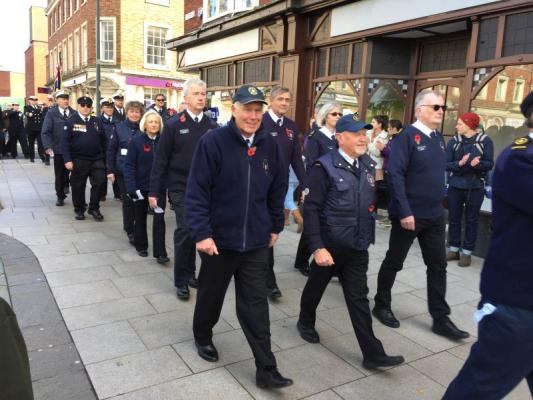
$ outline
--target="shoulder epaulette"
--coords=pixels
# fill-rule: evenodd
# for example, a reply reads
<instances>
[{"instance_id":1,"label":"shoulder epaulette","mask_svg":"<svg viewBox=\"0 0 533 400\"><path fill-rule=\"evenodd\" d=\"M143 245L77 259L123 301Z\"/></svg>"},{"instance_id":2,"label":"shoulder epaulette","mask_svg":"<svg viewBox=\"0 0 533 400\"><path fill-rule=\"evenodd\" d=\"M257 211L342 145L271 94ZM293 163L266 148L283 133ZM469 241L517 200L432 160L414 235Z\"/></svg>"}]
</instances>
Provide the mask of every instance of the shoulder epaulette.
<instances>
[{"instance_id":1,"label":"shoulder epaulette","mask_svg":"<svg viewBox=\"0 0 533 400\"><path fill-rule=\"evenodd\" d=\"M523 137L520 137L514 140L513 144L511 148L513 150L524 150L528 148L532 141L531 137L527 136Z\"/></svg>"}]
</instances>

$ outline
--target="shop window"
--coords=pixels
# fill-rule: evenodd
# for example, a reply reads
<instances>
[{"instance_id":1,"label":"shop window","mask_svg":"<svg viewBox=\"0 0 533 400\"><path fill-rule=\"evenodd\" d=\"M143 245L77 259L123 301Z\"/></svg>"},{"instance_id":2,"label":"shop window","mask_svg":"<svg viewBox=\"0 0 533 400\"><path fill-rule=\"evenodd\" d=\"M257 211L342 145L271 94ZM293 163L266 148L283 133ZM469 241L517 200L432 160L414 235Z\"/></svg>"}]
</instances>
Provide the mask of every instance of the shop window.
<instances>
[{"instance_id":1,"label":"shop window","mask_svg":"<svg viewBox=\"0 0 533 400\"><path fill-rule=\"evenodd\" d=\"M503 50L503 56L510 56L520 54L529 54L533 53L533 10L532 12L510 15L506 17Z\"/></svg>"},{"instance_id":2,"label":"shop window","mask_svg":"<svg viewBox=\"0 0 533 400\"><path fill-rule=\"evenodd\" d=\"M280 68L280 61L278 57L274 57L273 60L273 74L272 74L274 82L275 81L279 81L280 77L279 78Z\"/></svg>"},{"instance_id":3,"label":"shop window","mask_svg":"<svg viewBox=\"0 0 533 400\"><path fill-rule=\"evenodd\" d=\"M242 70L243 62L238 62L236 65L236 85L242 85Z\"/></svg>"},{"instance_id":4,"label":"shop window","mask_svg":"<svg viewBox=\"0 0 533 400\"><path fill-rule=\"evenodd\" d=\"M206 83L208 87L227 86L227 68L226 64L221 66L211 67L206 70Z\"/></svg>"},{"instance_id":5,"label":"shop window","mask_svg":"<svg viewBox=\"0 0 533 400\"><path fill-rule=\"evenodd\" d=\"M387 115L391 119L397 119L404 122L405 98L391 82L385 81L373 92L368 105L366 115L366 119L369 123L375 115Z\"/></svg>"},{"instance_id":6,"label":"shop window","mask_svg":"<svg viewBox=\"0 0 533 400\"><path fill-rule=\"evenodd\" d=\"M360 74L362 71L362 59L363 47L363 43L356 43L353 45L352 62L352 74Z\"/></svg>"},{"instance_id":7,"label":"shop window","mask_svg":"<svg viewBox=\"0 0 533 400\"><path fill-rule=\"evenodd\" d=\"M497 79L496 89L495 94L495 100L498 101L505 101L507 92L508 80L508 78L504 76L499 76Z\"/></svg>"},{"instance_id":8,"label":"shop window","mask_svg":"<svg viewBox=\"0 0 533 400\"><path fill-rule=\"evenodd\" d=\"M327 58L328 50L326 49L319 49L317 57L317 66L316 75L317 77L321 77L326 76L326 70Z\"/></svg>"},{"instance_id":9,"label":"shop window","mask_svg":"<svg viewBox=\"0 0 533 400\"><path fill-rule=\"evenodd\" d=\"M247 61L244 62L244 83L266 82L270 82L270 60L271 60L268 56L267 58L263 58Z\"/></svg>"},{"instance_id":10,"label":"shop window","mask_svg":"<svg viewBox=\"0 0 533 400\"><path fill-rule=\"evenodd\" d=\"M315 102L317 108L329 102L335 102L341 104L343 114L356 113L359 111L359 106L357 97L356 97L352 88L348 81L334 81L328 83L318 84L317 89L319 93L322 89L324 84L328 86L324 89Z\"/></svg>"},{"instance_id":11,"label":"shop window","mask_svg":"<svg viewBox=\"0 0 533 400\"><path fill-rule=\"evenodd\" d=\"M392 40L374 40L372 46L371 69L372 73L379 74L385 74L402 75L409 74L409 70L411 54L411 46L408 41L398 40Z\"/></svg>"},{"instance_id":12,"label":"shop window","mask_svg":"<svg viewBox=\"0 0 533 400\"><path fill-rule=\"evenodd\" d=\"M484 87L487 93L485 97L480 97L481 90L471 103L471 111L477 113L480 117L482 126L494 142L496 156L517 137L527 135L528 131L524 124L525 120L520 110L520 104L528 93L533 83L533 64L527 65L507 66L502 72L495 76L486 83ZM524 81L523 85L527 90L520 90L515 93L518 97L511 102L496 101L497 88L500 84L502 77L507 79L506 86L516 88L516 81Z\"/></svg>"},{"instance_id":13,"label":"shop window","mask_svg":"<svg viewBox=\"0 0 533 400\"><path fill-rule=\"evenodd\" d=\"M343 45L345 46L331 47L330 52L329 75L343 74L347 74L348 58L348 45Z\"/></svg>"},{"instance_id":14,"label":"shop window","mask_svg":"<svg viewBox=\"0 0 533 400\"><path fill-rule=\"evenodd\" d=\"M445 102L447 109L444 113L442 125L439 129L443 134L445 136L453 136L456 132L455 128L457 121L459 104L461 95L461 91L459 87L445 84L440 84L432 87L421 89L424 90L431 89L441 94Z\"/></svg>"},{"instance_id":15,"label":"shop window","mask_svg":"<svg viewBox=\"0 0 533 400\"><path fill-rule=\"evenodd\" d=\"M207 108L213 108L218 111L218 115L217 122L220 124L225 124L231 120L232 114L231 109L233 92L228 90L229 91L223 91L207 92Z\"/></svg>"},{"instance_id":16,"label":"shop window","mask_svg":"<svg viewBox=\"0 0 533 400\"><path fill-rule=\"evenodd\" d=\"M167 105L168 107L169 91L166 89L151 87L145 87L143 88L144 94L144 102L146 109L155 103L155 97L158 95L163 94L167 100Z\"/></svg>"},{"instance_id":17,"label":"shop window","mask_svg":"<svg viewBox=\"0 0 533 400\"><path fill-rule=\"evenodd\" d=\"M479 33L478 38L476 60L479 61L483 61L490 60L495 58L495 53L497 36L498 24L498 18L492 18L490 19L482 20L479 25Z\"/></svg>"},{"instance_id":18,"label":"shop window","mask_svg":"<svg viewBox=\"0 0 533 400\"><path fill-rule=\"evenodd\" d=\"M235 64L230 64L228 67L228 86L235 86Z\"/></svg>"},{"instance_id":19,"label":"shop window","mask_svg":"<svg viewBox=\"0 0 533 400\"><path fill-rule=\"evenodd\" d=\"M466 58L468 42L468 38L462 38L460 39L450 40L441 42L425 43L422 47L422 53L420 67L420 72L427 72L447 70L462 69L466 67Z\"/></svg>"}]
</instances>

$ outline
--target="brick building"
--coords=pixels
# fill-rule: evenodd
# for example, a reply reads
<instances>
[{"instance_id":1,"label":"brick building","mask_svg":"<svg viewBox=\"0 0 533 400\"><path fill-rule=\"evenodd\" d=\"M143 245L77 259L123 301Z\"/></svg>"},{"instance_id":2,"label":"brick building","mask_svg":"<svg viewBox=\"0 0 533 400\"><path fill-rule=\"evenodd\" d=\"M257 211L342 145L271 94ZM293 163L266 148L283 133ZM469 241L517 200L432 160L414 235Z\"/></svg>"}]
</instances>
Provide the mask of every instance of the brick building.
<instances>
[{"instance_id":1,"label":"brick building","mask_svg":"<svg viewBox=\"0 0 533 400\"><path fill-rule=\"evenodd\" d=\"M24 73L8 71L0 71L0 106L4 106L3 107L11 101L17 101L22 105L25 94L25 77Z\"/></svg>"},{"instance_id":2,"label":"brick building","mask_svg":"<svg viewBox=\"0 0 533 400\"><path fill-rule=\"evenodd\" d=\"M176 60L176 53L165 49L165 41L177 35L183 34L183 0L149 0L139 1L117 0L100 0L100 36L101 96L110 96L118 89L124 89L127 100L136 100L150 102L157 93L166 93L169 106L176 107L181 99L181 89L183 81L191 75L175 72ZM74 94L73 99L83 94L95 95L96 71L96 0L49 0L47 8L48 28L47 83L53 87L58 63L62 62L62 87L68 87Z\"/></svg>"},{"instance_id":3,"label":"brick building","mask_svg":"<svg viewBox=\"0 0 533 400\"><path fill-rule=\"evenodd\" d=\"M26 97L33 95L37 96L41 102L46 102L46 93L38 94L38 87L45 87L47 80L47 73L45 60L48 53L48 29L47 20L44 8L33 6L29 8L30 32L30 43L28 48L25 52L25 81Z\"/></svg>"}]
</instances>

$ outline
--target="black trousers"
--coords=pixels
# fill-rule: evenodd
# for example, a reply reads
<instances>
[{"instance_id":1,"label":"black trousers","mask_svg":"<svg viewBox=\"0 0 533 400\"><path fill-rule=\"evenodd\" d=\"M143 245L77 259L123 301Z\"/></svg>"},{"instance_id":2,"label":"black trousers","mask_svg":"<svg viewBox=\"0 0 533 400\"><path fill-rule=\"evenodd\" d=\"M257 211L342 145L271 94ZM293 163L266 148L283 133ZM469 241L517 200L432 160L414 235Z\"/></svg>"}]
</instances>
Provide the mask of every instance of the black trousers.
<instances>
[{"instance_id":1,"label":"black trousers","mask_svg":"<svg viewBox=\"0 0 533 400\"><path fill-rule=\"evenodd\" d=\"M176 191L170 192L169 190L168 195L173 206L176 219L176 227L173 238L174 244L174 275L176 287L182 286L188 283L189 279L194 278L196 269L195 263L196 261L196 244L189 235L186 223L184 200L185 193Z\"/></svg>"},{"instance_id":2,"label":"black trousers","mask_svg":"<svg viewBox=\"0 0 533 400\"><path fill-rule=\"evenodd\" d=\"M450 314L450 309L445 299L446 289L446 265L445 232L445 223L444 216L436 219L415 219L415 231L406 230L401 227L400 220L395 218L391 219L392 227L389 242L389 248L383 261L378 276L378 286L374 304L379 308L391 308L391 291L397 273L403 268L403 264L414 239L418 238L424 262L427 267L427 291L429 312L434 319L441 319Z\"/></svg>"},{"instance_id":3,"label":"black trousers","mask_svg":"<svg viewBox=\"0 0 533 400\"><path fill-rule=\"evenodd\" d=\"M309 264L309 260L312 254L309 252L308 247L307 241L303 232L299 241L296 255L295 260L294 267L298 269L305 269Z\"/></svg>"},{"instance_id":4,"label":"black trousers","mask_svg":"<svg viewBox=\"0 0 533 400\"><path fill-rule=\"evenodd\" d=\"M299 320L306 326L314 327L316 319L316 310L329 282L334 275L338 275L341 279L345 299L353 327L364 358L371 358L385 354L382 343L376 338L373 331L368 298L367 274L369 259L368 251L342 248L328 248L335 263L332 267L322 267L317 265L313 259L310 268L310 274L302 294Z\"/></svg>"},{"instance_id":5,"label":"black trousers","mask_svg":"<svg viewBox=\"0 0 533 400\"><path fill-rule=\"evenodd\" d=\"M267 279L267 287L270 289L277 287L276 276L275 278L274 267L274 247L270 247L269 250L268 266L269 266L268 270Z\"/></svg>"},{"instance_id":6,"label":"black trousers","mask_svg":"<svg viewBox=\"0 0 533 400\"><path fill-rule=\"evenodd\" d=\"M99 210L100 192L102 182L106 179L105 174L105 166L103 160L90 160L74 159L71 177L72 199L75 212L85 212L86 209L85 194L87 179L89 179L91 184L89 210Z\"/></svg>"},{"instance_id":7,"label":"black trousers","mask_svg":"<svg viewBox=\"0 0 533 400\"><path fill-rule=\"evenodd\" d=\"M69 175L69 171L65 168L64 161L62 154L54 154L54 165L55 183L55 187L56 195L58 199L62 199L66 198L65 192L65 188L68 188L70 182Z\"/></svg>"},{"instance_id":8,"label":"black trousers","mask_svg":"<svg viewBox=\"0 0 533 400\"><path fill-rule=\"evenodd\" d=\"M122 200L123 227L123 230L129 235L134 233L135 215L135 211L134 204L131 198L127 195L126 184L125 186L124 176L118 173L114 176L119 187Z\"/></svg>"},{"instance_id":9,"label":"black trousers","mask_svg":"<svg viewBox=\"0 0 533 400\"><path fill-rule=\"evenodd\" d=\"M44 161L49 160L49 156L44 153L43 145L42 144L41 135L39 130L30 130L27 135L28 139L29 152L29 156L31 160L35 160L35 142L37 141L38 154L40 158Z\"/></svg>"},{"instance_id":10,"label":"black trousers","mask_svg":"<svg viewBox=\"0 0 533 400\"><path fill-rule=\"evenodd\" d=\"M134 243L137 251L148 250L147 220L148 206L148 192L142 192L144 199L135 201L134 204L135 215L134 234ZM164 214L154 212L153 216L152 233L153 255L154 257L167 256L165 244L165 225ZM158 198L158 206L164 210L166 206L166 197L163 195Z\"/></svg>"},{"instance_id":11,"label":"black trousers","mask_svg":"<svg viewBox=\"0 0 533 400\"><path fill-rule=\"evenodd\" d=\"M16 158L18 154L17 146L17 142L19 142L21 146L21 150L26 157L29 156L28 145L26 135L24 129L9 129L9 140L8 145L11 157Z\"/></svg>"},{"instance_id":12,"label":"black trousers","mask_svg":"<svg viewBox=\"0 0 533 400\"><path fill-rule=\"evenodd\" d=\"M226 291L232 276L235 281L236 303L236 311L239 322L254 355L257 368L276 367L276 361L271 349L269 311L267 297L266 279L268 266L268 248L263 248L242 253L228 250L219 250L219 256L210 256L200 252L202 264L199 276L199 284L193 324L194 337L199 345L212 344L212 330L219 319Z\"/></svg>"}]
</instances>

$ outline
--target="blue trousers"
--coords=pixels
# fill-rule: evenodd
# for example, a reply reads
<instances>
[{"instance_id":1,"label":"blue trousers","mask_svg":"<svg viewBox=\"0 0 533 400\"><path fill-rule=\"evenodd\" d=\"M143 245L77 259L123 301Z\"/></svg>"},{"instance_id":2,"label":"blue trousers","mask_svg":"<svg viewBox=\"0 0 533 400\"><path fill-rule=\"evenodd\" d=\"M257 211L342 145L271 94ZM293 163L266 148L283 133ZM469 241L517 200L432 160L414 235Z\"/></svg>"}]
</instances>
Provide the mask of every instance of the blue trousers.
<instances>
[{"instance_id":1,"label":"blue trousers","mask_svg":"<svg viewBox=\"0 0 533 400\"><path fill-rule=\"evenodd\" d=\"M495 312L484 317L478 325L478 341L473 345L469 356L458 375L450 384L442 400L494 400L503 398L526 377L532 396L533 394L533 311L501 305L495 305L497 308Z\"/></svg>"},{"instance_id":2,"label":"blue trousers","mask_svg":"<svg viewBox=\"0 0 533 400\"><path fill-rule=\"evenodd\" d=\"M459 249L463 249L469 254L474 250L476 242L479 216L479 212L484 198L484 189L472 189L470 192L466 189L460 189L449 186L448 193L449 229L448 234L448 245L452 250ZM461 247L461 222L464 213L465 219L465 229L463 242Z\"/></svg>"}]
</instances>

